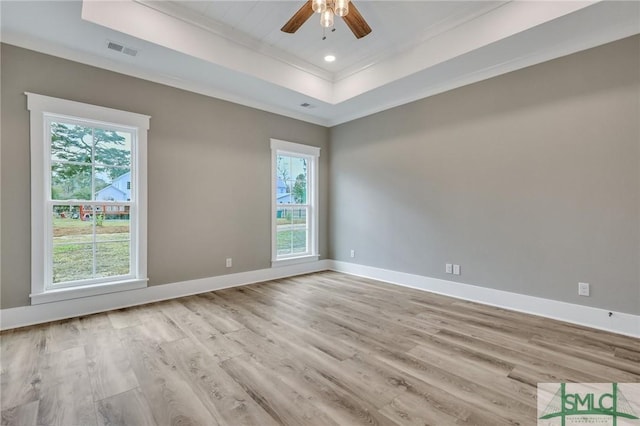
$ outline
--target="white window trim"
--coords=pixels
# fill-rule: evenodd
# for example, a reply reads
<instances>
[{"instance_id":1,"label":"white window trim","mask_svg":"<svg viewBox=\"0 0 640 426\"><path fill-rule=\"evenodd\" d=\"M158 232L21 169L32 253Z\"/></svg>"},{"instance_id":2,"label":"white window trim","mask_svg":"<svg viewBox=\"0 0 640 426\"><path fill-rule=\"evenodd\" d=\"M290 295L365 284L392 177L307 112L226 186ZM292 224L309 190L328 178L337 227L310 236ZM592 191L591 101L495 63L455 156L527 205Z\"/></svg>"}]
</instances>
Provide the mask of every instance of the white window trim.
<instances>
[{"instance_id":1,"label":"white window trim","mask_svg":"<svg viewBox=\"0 0 640 426\"><path fill-rule=\"evenodd\" d=\"M27 107L30 112L31 185L31 304L38 304L147 287L147 134L150 116L25 92L27 99ZM45 128L47 115L56 115L68 118L111 124L115 127L127 127L137 131L137 140L132 154L136 167L133 179L137 193L136 226L134 231L137 244L137 255L132 279L94 283L83 286L53 289L46 289L47 269L47 233L50 213L46 211L45 197L48 191L47 184L49 180L48 170L45 166L49 163L48 135Z\"/></svg>"},{"instance_id":2,"label":"white window trim","mask_svg":"<svg viewBox=\"0 0 640 426\"><path fill-rule=\"evenodd\" d=\"M318 173L320 152L320 148L302 144L275 139L270 139L272 155L271 180L271 221L272 227L271 231L272 237L272 266L285 266L319 260L318 237L318 225L319 187ZM294 256L278 259L277 254L277 205L275 196L277 189L277 157L278 153L313 157L313 161L308 173L310 181L308 199L311 201L310 206L310 215L311 219L310 228L310 254L305 254L301 256Z\"/></svg>"}]
</instances>

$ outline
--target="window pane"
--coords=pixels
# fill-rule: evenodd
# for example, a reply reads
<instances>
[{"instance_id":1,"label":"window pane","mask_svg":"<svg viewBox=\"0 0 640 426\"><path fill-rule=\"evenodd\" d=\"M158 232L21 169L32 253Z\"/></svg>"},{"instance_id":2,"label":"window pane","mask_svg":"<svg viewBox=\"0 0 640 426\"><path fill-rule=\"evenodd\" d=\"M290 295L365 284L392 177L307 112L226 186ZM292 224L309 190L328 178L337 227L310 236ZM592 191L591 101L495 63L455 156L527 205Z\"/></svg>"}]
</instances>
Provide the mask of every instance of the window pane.
<instances>
[{"instance_id":1,"label":"window pane","mask_svg":"<svg viewBox=\"0 0 640 426\"><path fill-rule=\"evenodd\" d=\"M93 241L93 222L92 211L87 209L82 206L53 206L53 243L80 242L87 243Z\"/></svg>"},{"instance_id":2,"label":"window pane","mask_svg":"<svg viewBox=\"0 0 640 426\"><path fill-rule=\"evenodd\" d=\"M99 129L95 129L94 133L95 145L95 163L101 165L105 165L129 168L131 164L131 143L132 137L131 133L123 132L110 131Z\"/></svg>"},{"instance_id":3,"label":"window pane","mask_svg":"<svg viewBox=\"0 0 640 426\"><path fill-rule=\"evenodd\" d=\"M88 244L68 242L69 243L53 244L53 284L64 282L93 278L93 244Z\"/></svg>"},{"instance_id":4,"label":"window pane","mask_svg":"<svg viewBox=\"0 0 640 426\"><path fill-rule=\"evenodd\" d=\"M277 247L277 255L287 255L292 253L292 236L291 232L292 224L292 212L290 208L282 207L276 211L277 235L277 239L276 243Z\"/></svg>"},{"instance_id":5,"label":"window pane","mask_svg":"<svg viewBox=\"0 0 640 426\"><path fill-rule=\"evenodd\" d=\"M106 167L99 166L95 168L95 200L100 201L131 201L131 174L130 170L126 168Z\"/></svg>"},{"instance_id":6,"label":"window pane","mask_svg":"<svg viewBox=\"0 0 640 426\"><path fill-rule=\"evenodd\" d=\"M53 200L67 200L71 199L86 200L91 200L91 176L92 170L91 166L74 165L70 164L53 163L51 169L51 196Z\"/></svg>"},{"instance_id":7,"label":"window pane","mask_svg":"<svg viewBox=\"0 0 640 426\"><path fill-rule=\"evenodd\" d=\"M277 157L276 172L277 185L276 192L276 204L290 204L293 202L291 192L292 187L291 184L291 158L287 156L279 155Z\"/></svg>"},{"instance_id":8,"label":"window pane","mask_svg":"<svg viewBox=\"0 0 640 426\"><path fill-rule=\"evenodd\" d=\"M292 235L291 230L280 230L280 228L277 232L277 255L280 256L288 255L292 253Z\"/></svg>"},{"instance_id":9,"label":"window pane","mask_svg":"<svg viewBox=\"0 0 640 426\"><path fill-rule=\"evenodd\" d=\"M128 275L130 272L130 243L127 241L123 241L119 242L99 243L96 246L96 277L104 277L124 275Z\"/></svg>"},{"instance_id":10,"label":"window pane","mask_svg":"<svg viewBox=\"0 0 640 426\"><path fill-rule=\"evenodd\" d=\"M82 206L59 206L53 206L53 253L52 260L53 284L64 282L93 278L93 216Z\"/></svg>"},{"instance_id":11,"label":"window pane","mask_svg":"<svg viewBox=\"0 0 640 426\"><path fill-rule=\"evenodd\" d=\"M279 178L277 179L276 200L276 204L291 204L292 202L290 181L286 181Z\"/></svg>"},{"instance_id":12,"label":"window pane","mask_svg":"<svg viewBox=\"0 0 640 426\"><path fill-rule=\"evenodd\" d=\"M307 209L292 209L292 226L291 224L292 253L298 254L307 252L307 241L308 237L307 228L308 230L307 221Z\"/></svg>"},{"instance_id":13,"label":"window pane","mask_svg":"<svg viewBox=\"0 0 640 426\"><path fill-rule=\"evenodd\" d=\"M292 157L291 162L291 173L292 185L291 183L293 201L297 204L306 204L307 200L307 160L299 157Z\"/></svg>"},{"instance_id":14,"label":"window pane","mask_svg":"<svg viewBox=\"0 0 640 426\"><path fill-rule=\"evenodd\" d=\"M129 206L103 206L97 215L96 220L96 241L100 242L115 241L128 241L130 238Z\"/></svg>"},{"instance_id":15,"label":"window pane","mask_svg":"<svg viewBox=\"0 0 640 426\"><path fill-rule=\"evenodd\" d=\"M70 161L84 163L90 163L92 156L92 129L90 128L77 125L57 122L51 122L51 156L52 160Z\"/></svg>"},{"instance_id":16,"label":"window pane","mask_svg":"<svg viewBox=\"0 0 640 426\"><path fill-rule=\"evenodd\" d=\"M308 250L308 231L307 208L300 208L282 207L277 210L276 218L277 224L277 255L282 256L306 253Z\"/></svg>"}]
</instances>

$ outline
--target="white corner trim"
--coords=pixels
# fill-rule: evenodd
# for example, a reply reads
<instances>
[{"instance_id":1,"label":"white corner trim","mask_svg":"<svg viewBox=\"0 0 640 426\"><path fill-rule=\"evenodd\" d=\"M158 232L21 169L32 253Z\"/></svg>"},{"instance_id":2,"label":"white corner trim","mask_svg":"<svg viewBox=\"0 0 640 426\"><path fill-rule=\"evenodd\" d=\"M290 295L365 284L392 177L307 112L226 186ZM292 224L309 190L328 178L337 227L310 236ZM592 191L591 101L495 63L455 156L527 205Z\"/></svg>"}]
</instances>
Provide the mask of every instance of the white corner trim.
<instances>
[{"instance_id":1,"label":"white corner trim","mask_svg":"<svg viewBox=\"0 0 640 426\"><path fill-rule=\"evenodd\" d=\"M272 260L272 267L278 267L276 268L292 265L318 261L320 255L306 255L298 257L287 258L276 260Z\"/></svg>"},{"instance_id":2,"label":"white corner trim","mask_svg":"<svg viewBox=\"0 0 640 426\"><path fill-rule=\"evenodd\" d=\"M445 280L340 261L331 260L328 267L334 271L360 276L406 287L412 288L516 311L549 318L616 333L634 337L640 337L640 315L636 315L553 300ZM614 313L610 318L609 312Z\"/></svg>"},{"instance_id":3,"label":"white corner trim","mask_svg":"<svg viewBox=\"0 0 640 426\"><path fill-rule=\"evenodd\" d=\"M319 157L320 155L320 148L315 146L292 142L285 141L271 138L270 141L270 147L272 150L276 150L294 153L295 154L302 154L310 156Z\"/></svg>"},{"instance_id":4,"label":"white corner trim","mask_svg":"<svg viewBox=\"0 0 640 426\"><path fill-rule=\"evenodd\" d=\"M65 300L81 298L137 289L147 287L147 279L132 279L118 282L107 282L85 286L77 287L69 287L51 290L40 293L30 295L32 305L55 302Z\"/></svg>"},{"instance_id":5,"label":"white corner trim","mask_svg":"<svg viewBox=\"0 0 640 426\"><path fill-rule=\"evenodd\" d=\"M45 112L83 118L87 117L120 126L129 126L145 130L149 130L149 123L151 116L143 114L126 111L64 99L47 96L29 92L25 92L27 99L27 109L39 113Z\"/></svg>"},{"instance_id":6,"label":"white corner trim","mask_svg":"<svg viewBox=\"0 0 640 426\"><path fill-rule=\"evenodd\" d=\"M101 312L202 293L304 274L327 270L330 262L324 259L316 262L309 262L302 264L250 271L167 284L153 286L103 295L86 297L75 299L0 310L0 330L5 330Z\"/></svg>"}]
</instances>

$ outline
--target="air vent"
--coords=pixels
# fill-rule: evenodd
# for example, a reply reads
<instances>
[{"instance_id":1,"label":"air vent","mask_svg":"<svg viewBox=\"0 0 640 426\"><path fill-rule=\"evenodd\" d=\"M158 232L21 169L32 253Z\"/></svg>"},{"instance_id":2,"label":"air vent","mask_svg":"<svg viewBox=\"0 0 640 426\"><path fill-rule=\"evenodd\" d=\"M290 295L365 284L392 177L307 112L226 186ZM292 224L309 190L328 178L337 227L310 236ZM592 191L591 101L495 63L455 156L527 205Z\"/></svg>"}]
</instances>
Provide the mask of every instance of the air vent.
<instances>
[{"instance_id":1,"label":"air vent","mask_svg":"<svg viewBox=\"0 0 640 426\"><path fill-rule=\"evenodd\" d=\"M123 53L128 55L131 56L135 57L137 55L138 51L136 49L128 48L130 47L125 47L123 51Z\"/></svg>"},{"instance_id":2,"label":"air vent","mask_svg":"<svg viewBox=\"0 0 640 426\"><path fill-rule=\"evenodd\" d=\"M138 54L138 50L130 47L125 46L122 44L107 40L107 48L111 50L118 52L134 57Z\"/></svg>"},{"instance_id":3,"label":"air vent","mask_svg":"<svg viewBox=\"0 0 640 426\"><path fill-rule=\"evenodd\" d=\"M118 52L122 52L124 48L124 46L118 44L113 42L109 41L107 47L112 50L114 50Z\"/></svg>"}]
</instances>

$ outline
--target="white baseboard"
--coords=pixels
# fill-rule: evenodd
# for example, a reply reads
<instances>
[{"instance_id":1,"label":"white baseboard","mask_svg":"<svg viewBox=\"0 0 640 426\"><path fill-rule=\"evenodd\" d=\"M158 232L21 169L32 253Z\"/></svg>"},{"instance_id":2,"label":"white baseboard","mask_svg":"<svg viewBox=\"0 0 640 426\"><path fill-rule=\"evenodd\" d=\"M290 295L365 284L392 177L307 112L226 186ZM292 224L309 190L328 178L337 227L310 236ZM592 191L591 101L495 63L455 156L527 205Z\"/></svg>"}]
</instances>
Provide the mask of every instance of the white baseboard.
<instances>
[{"instance_id":1,"label":"white baseboard","mask_svg":"<svg viewBox=\"0 0 640 426\"><path fill-rule=\"evenodd\" d=\"M332 270L403 286L512 310L550 318L634 337L640 337L640 316L631 314L563 302L488 288L345 262L330 260L322 260L314 262L238 273L155 286L97 296L0 310L0 330L4 330L96 313L233 287L326 270Z\"/></svg>"},{"instance_id":2,"label":"white baseboard","mask_svg":"<svg viewBox=\"0 0 640 426\"><path fill-rule=\"evenodd\" d=\"M339 261L330 260L328 265L331 270L364 277L398 285L431 292L484 304L554 319L634 337L640 337L640 316L636 315L580 305L510 292L455 282L417 275ZM613 315L609 316L610 311Z\"/></svg>"},{"instance_id":3,"label":"white baseboard","mask_svg":"<svg viewBox=\"0 0 640 426\"><path fill-rule=\"evenodd\" d=\"M250 271L154 286L108 294L6 309L0 310L0 330L5 330L101 312L170 299L217 290L239 286L325 270L330 269L327 259L314 262Z\"/></svg>"}]
</instances>

